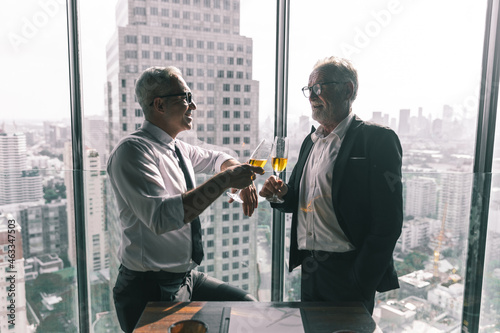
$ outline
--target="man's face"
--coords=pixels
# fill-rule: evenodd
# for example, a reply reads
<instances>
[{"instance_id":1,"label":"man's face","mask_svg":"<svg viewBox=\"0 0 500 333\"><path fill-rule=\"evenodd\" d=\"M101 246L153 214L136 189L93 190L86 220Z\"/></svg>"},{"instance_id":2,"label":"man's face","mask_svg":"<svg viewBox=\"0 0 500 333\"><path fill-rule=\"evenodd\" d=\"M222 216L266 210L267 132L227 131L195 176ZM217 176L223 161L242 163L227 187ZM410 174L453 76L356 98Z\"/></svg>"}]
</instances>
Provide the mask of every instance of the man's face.
<instances>
[{"instance_id":1,"label":"man's face","mask_svg":"<svg viewBox=\"0 0 500 333\"><path fill-rule=\"evenodd\" d=\"M343 98L341 93L336 93L336 91L344 91L344 89L339 89L341 85L345 85L345 83L336 83L334 84L329 84L321 85L321 92L318 97L314 92L311 92L309 99L312 111L312 118L323 125L329 125L333 123L337 123L344 119L348 115L349 111L345 106L345 98ZM323 68L318 68L310 74L308 85L310 87L318 83L322 83L336 81L330 70Z\"/></svg>"},{"instance_id":2,"label":"man's face","mask_svg":"<svg viewBox=\"0 0 500 333\"><path fill-rule=\"evenodd\" d=\"M168 129L167 133L174 137L182 131L191 129L193 121L192 115L192 111L197 109L194 100L189 104L184 96L174 96L172 97L167 97L163 98L165 105L165 111L163 117L165 127ZM182 77L173 77L168 94L179 94L185 92L189 92L191 91Z\"/></svg>"}]
</instances>

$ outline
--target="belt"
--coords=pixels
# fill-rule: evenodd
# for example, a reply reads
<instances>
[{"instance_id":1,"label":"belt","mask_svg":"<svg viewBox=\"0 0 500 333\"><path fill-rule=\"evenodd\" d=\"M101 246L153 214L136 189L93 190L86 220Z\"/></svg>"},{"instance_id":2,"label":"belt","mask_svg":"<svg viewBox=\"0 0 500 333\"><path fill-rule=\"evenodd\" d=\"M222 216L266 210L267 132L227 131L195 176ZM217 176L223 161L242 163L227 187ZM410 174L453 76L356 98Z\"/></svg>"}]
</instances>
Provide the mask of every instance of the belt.
<instances>
[{"instance_id":1,"label":"belt","mask_svg":"<svg viewBox=\"0 0 500 333\"><path fill-rule=\"evenodd\" d=\"M328 258L334 258L345 259L354 258L357 254L358 252L354 250L355 251L341 252L331 252L319 250L300 250L300 252L304 258L309 257L316 258L314 259L324 260Z\"/></svg>"},{"instance_id":2,"label":"belt","mask_svg":"<svg viewBox=\"0 0 500 333\"><path fill-rule=\"evenodd\" d=\"M171 280L180 279L184 279L190 272L191 271L178 273L173 272L161 271L137 271L131 270L127 268L123 265L120 265L119 270L121 272L123 272L127 274L145 278L148 279L173 279Z\"/></svg>"}]
</instances>

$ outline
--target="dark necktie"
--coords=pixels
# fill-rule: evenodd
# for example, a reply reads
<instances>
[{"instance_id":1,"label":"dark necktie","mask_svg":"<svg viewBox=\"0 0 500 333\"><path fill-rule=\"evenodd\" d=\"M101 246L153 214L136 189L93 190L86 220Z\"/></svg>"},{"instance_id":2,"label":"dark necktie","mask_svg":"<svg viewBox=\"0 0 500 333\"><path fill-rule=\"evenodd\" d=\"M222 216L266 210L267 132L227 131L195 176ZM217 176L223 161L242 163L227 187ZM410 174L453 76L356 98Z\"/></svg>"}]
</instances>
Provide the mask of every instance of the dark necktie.
<instances>
[{"instance_id":1,"label":"dark necktie","mask_svg":"<svg viewBox=\"0 0 500 333\"><path fill-rule=\"evenodd\" d=\"M199 217L196 217L191 223L192 247L192 258L194 262L200 265L204 255L201 237L201 223ZM184 176L188 190L193 189L194 185L188 170L185 163L184 159L180 151L176 145L175 147L175 152L179 161L179 165L184 175Z\"/></svg>"}]
</instances>

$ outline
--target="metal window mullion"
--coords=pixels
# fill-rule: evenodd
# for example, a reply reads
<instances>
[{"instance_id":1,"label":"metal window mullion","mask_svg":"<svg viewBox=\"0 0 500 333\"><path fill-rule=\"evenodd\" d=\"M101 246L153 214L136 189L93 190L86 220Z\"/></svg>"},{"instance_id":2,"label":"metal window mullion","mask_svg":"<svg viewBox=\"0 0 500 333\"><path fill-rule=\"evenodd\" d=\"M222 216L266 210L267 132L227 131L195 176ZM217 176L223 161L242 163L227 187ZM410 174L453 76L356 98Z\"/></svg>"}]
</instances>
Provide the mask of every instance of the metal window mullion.
<instances>
[{"instance_id":1,"label":"metal window mullion","mask_svg":"<svg viewBox=\"0 0 500 333\"><path fill-rule=\"evenodd\" d=\"M90 331L89 322L90 324L86 253L86 239L84 193L84 177L83 142L82 109L82 98L80 74L78 14L78 5L77 0L67 0L67 22L68 44L69 75L71 106L72 155L73 163L73 185L75 224L76 260L77 276L78 298L79 332L85 333Z\"/></svg>"},{"instance_id":2,"label":"metal window mullion","mask_svg":"<svg viewBox=\"0 0 500 333\"><path fill-rule=\"evenodd\" d=\"M486 22L483 55L480 99L479 104L473 179L468 245L468 254L466 270L462 326L462 332L478 332L480 319L482 286L485 258L489 208L492 174L492 166L498 96L498 84L500 76L500 28L499 24L500 12L499 0L489 0L486 15Z\"/></svg>"},{"instance_id":3,"label":"metal window mullion","mask_svg":"<svg viewBox=\"0 0 500 333\"><path fill-rule=\"evenodd\" d=\"M289 12L290 0L277 0L276 52L275 109L275 120L274 131L276 136L286 136L287 132L287 94L288 72ZM271 287L271 301L283 301L284 285L284 268L285 236L284 215L277 210L273 210L272 247Z\"/></svg>"}]
</instances>

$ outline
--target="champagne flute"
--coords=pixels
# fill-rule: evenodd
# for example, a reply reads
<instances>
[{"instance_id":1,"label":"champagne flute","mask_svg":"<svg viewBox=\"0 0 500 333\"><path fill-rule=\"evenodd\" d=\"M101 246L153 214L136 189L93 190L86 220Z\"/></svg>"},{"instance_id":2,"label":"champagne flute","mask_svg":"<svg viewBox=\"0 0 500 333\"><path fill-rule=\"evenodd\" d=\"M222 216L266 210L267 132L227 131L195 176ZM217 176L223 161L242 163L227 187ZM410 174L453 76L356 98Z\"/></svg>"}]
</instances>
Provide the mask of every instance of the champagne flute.
<instances>
[{"instance_id":1,"label":"champagne flute","mask_svg":"<svg viewBox=\"0 0 500 333\"><path fill-rule=\"evenodd\" d=\"M252 153L249 160L248 159L248 164L255 166L262 167L262 168L266 165L271 149L271 143L265 139L263 139ZM239 197L240 191L239 189L237 192L233 193L230 191L226 192L227 195L235 201L240 202L238 203L243 203L243 200Z\"/></svg>"},{"instance_id":2,"label":"champagne flute","mask_svg":"<svg viewBox=\"0 0 500 333\"><path fill-rule=\"evenodd\" d=\"M285 170L287 164L288 158L288 148L289 146L287 137L280 137L276 136L274 142L271 154L272 162L272 167L275 175L279 180L279 174ZM285 201L281 199L274 193L272 197L266 198L269 202L276 203L282 203Z\"/></svg>"}]
</instances>

